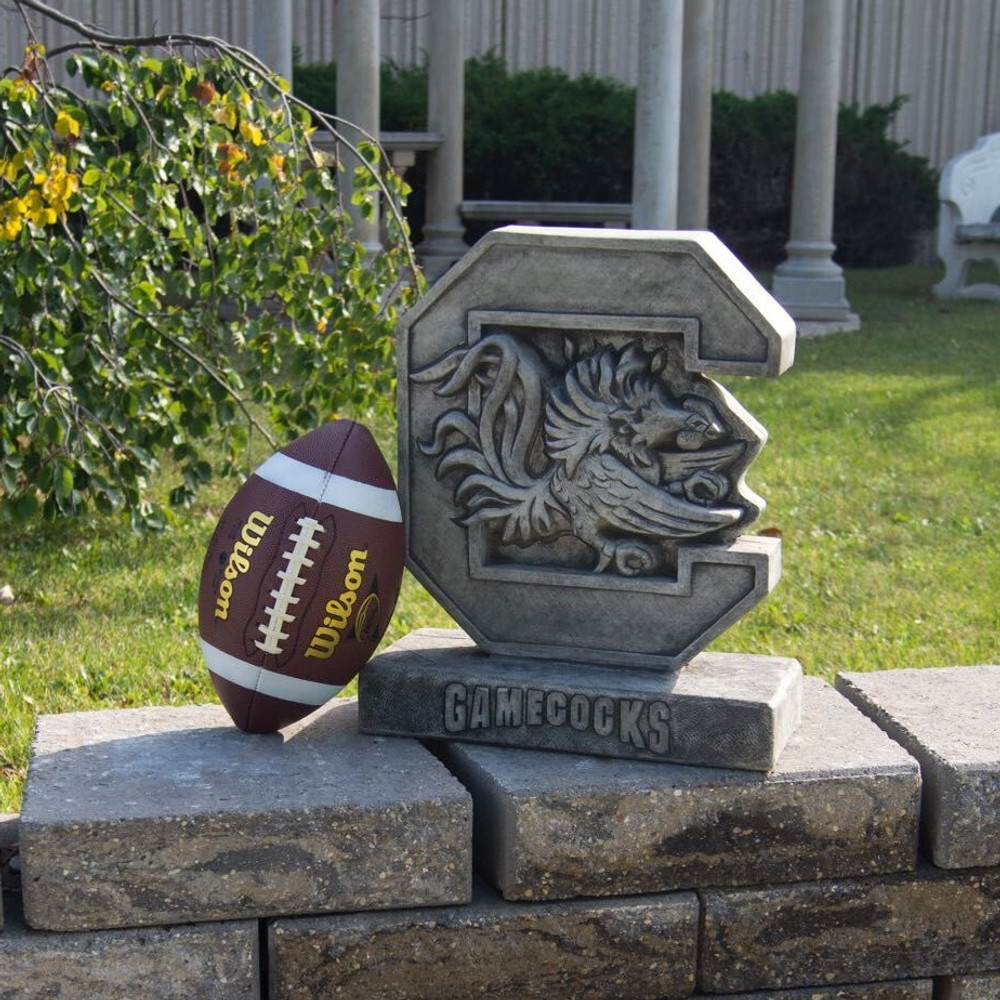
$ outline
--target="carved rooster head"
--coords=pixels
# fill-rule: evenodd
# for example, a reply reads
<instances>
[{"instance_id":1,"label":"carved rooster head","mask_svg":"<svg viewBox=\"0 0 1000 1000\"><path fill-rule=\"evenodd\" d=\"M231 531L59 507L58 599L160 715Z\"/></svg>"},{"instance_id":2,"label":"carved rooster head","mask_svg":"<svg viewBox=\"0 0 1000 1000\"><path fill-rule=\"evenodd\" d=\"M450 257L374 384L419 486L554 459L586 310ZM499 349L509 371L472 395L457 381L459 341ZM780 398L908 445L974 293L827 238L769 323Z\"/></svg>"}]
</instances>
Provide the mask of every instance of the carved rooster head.
<instances>
[{"instance_id":1,"label":"carved rooster head","mask_svg":"<svg viewBox=\"0 0 1000 1000\"><path fill-rule=\"evenodd\" d=\"M545 407L545 447L551 460L562 462L571 477L586 454L611 452L639 474L657 469L656 452L670 448L694 451L729 435L710 401L692 395L676 401L658 375L657 359L633 344L621 350L602 346L574 363L567 371L563 384L555 389Z\"/></svg>"}]
</instances>

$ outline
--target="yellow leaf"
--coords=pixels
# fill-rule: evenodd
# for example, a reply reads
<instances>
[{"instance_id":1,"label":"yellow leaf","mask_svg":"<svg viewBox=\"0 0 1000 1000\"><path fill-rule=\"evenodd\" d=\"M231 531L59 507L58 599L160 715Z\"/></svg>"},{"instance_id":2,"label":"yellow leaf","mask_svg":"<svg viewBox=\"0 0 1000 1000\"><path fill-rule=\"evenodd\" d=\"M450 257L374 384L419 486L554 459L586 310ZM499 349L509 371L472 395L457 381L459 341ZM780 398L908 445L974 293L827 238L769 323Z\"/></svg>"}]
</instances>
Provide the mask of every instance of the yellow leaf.
<instances>
[{"instance_id":1,"label":"yellow leaf","mask_svg":"<svg viewBox=\"0 0 1000 1000\"><path fill-rule=\"evenodd\" d=\"M81 127L79 122L65 111L59 111L56 118L55 127L56 134L60 139L79 138L81 131Z\"/></svg>"},{"instance_id":2,"label":"yellow leaf","mask_svg":"<svg viewBox=\"0 0 1000 1000\"><path fill-rule=\"evenodd\" d=\"M240 133L245 140L255 146L261 146L264 142L263 133L259 127L252 123L245 120L241 123L240 129Z\"/></svg>"},{"instance_id":3,"label":"yellow leaf","mask_svg":"<svg viewBox=\"0 0 1000 1000\"><path fill-rule=\"evenodd\" d=\"M237 118L235 109L230 104L226 103L218 107L213 111L212 116L213 120L217 123L231 129L235 128Z\"/></svg>"}]
</instances>

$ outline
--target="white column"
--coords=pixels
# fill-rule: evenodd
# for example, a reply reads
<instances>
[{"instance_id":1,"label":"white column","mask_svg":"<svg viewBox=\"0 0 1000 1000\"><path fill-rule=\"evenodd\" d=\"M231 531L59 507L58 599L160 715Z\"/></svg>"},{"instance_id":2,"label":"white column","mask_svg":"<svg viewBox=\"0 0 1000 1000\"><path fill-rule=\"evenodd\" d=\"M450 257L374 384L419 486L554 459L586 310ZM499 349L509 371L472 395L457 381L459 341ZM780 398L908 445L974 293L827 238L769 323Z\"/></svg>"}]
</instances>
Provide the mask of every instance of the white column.
<instances>
[{"instance_id":1,"label":"white column","mask_svg":"<svg viewBox=\"0 0 1000 1000\"><path fill-rule=\"evenodd\" d=\"M290 83L292 78L292 0L253 0L253 52L266 66Z\"/></svg>"},{"instance_id":2,"label":"white column","mask_svg":"<svg viewBox=\"0 0 1000 1000\"><path fill-rule=\"evenodd\" d=\"M678 195L677 223L680 229L708 229L714 41L715 0L684 0L684 11Z\"/></svg>"},{"instance_id":3,"label":"white column","mask_svg":"<svg viewBox=\"0 0 1000 1000\"><path fill-rule=\"evenodd\" d=\"M465 51L464 24L465 0L429 0L428 129L443 136L440 146L429 153L423 240L417 248L427 279L433 282L467 252L460 206L463 197L464 89L464 71Z\"/></svg>"},{"instance_id":4,"label":"white column","mask_svg":"<svg viewBox=\"0 0 1000 1000\"><path fill-rule=\"evenodd\" d=\"M368 137L378 138L380 129L380 79L379 0L338 0L336 7L337 116L345 121L339 126L346 138L354 144ZM378 212L373 220L362 219L357 208L350 206L353 173L360 161L347 151L343 156L344 169L340 176L344 189L344 198L355 221L355 231L370 253L380 250Z\"/></svg>"},{"instance_id":5,"label":"white column","mask_svg":"<svg viewBox=\"0 0 1000 1000\"><path fill-rule=\"evenodd\" d=\"M838 104L844 24L844 0L808 0L804 5L790 231L786 260L776 267L772 287L773 294L799 323L800 333L818 333L841 329L856 329L861 325L857 316L850 311L842 269L831 259L836 247L832 240Z\"/></svg>"},{"instance_id":6,"label":"white column","mask_svg":"<svg viewBox=\"0 0 1000 1000\"><path fill-rule=\"evenodd\" d=\"M683 0L641 0L639 23L639 44L632 201L632 227L636 229L674 229L677 223L678 163L681 92L681 65L683 30Z\"/></svg>"}]
</instances>

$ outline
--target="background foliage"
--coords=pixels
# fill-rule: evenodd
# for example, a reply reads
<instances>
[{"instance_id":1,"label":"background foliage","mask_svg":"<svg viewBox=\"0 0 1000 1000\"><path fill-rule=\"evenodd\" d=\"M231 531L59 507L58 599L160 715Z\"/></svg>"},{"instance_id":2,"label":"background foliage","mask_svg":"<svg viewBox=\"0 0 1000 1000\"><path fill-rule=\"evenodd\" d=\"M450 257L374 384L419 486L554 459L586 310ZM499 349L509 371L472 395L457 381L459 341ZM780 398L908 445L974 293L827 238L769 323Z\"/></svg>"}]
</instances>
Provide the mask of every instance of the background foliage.
<instances>
[{"instance_id":1,"label":"background foliage","mask_svg":"<svg viewBox=\"0 0 1000 1000\"><path fill-rule=\"evenodd\" d=\"M0 523L23 525L38 517L73 516L91 506L104 513L125 510L138 530L161 527L171 507L189 503L198 487L238 460L253 429L275 443L329 419L335 411L387 406L393 395L393 335L397 305L416 290L398 281L410 262L407 235L390 210L387 251L372 258L354 236L335 165L324 164L310 142L314 117L246 55L221 46L193 48L96 45L84 38L65 60L75 90L54 83L41 46L29 46L23 66L0 81L0 475ZM354 201L370 213L377 197L392 206L403 190L379 178L378 150L368 144L356 172ZM166 458L176 478L165 502L151 502L146 483Z\"/></svg>"},{"instance_id":2,"label":"background foliage","mask_svg":"<svg viewBox=\"0 0 1000 1000\"><path fill-rule=\"evenodd\" d=\"M573 78L555 68L510 72L501 58L489 54L466 62L465 198L618 202L631 200L635 90L621 83L585 75ZM841 265L866 267L909 263L918 237L937 220L936 176L925 159L911 154L888 134L905 98L883 105L841 107L839 118L834 236ZM748 99L723 91L713 96L709 224L749 265L768 268L783 259L788 236L797 98L781 90ZM389 61L382 66L382 127L387 130L426 129L426 67L403 68ZM335 64L295 65L294 89L312 103L332 110L335 104ZM424 165L420 162L409 178L415 190L408 213L415 233L423 222ZM470 226L469 237L474 241L484 230Z\"/></svg>"}]
</instances>

